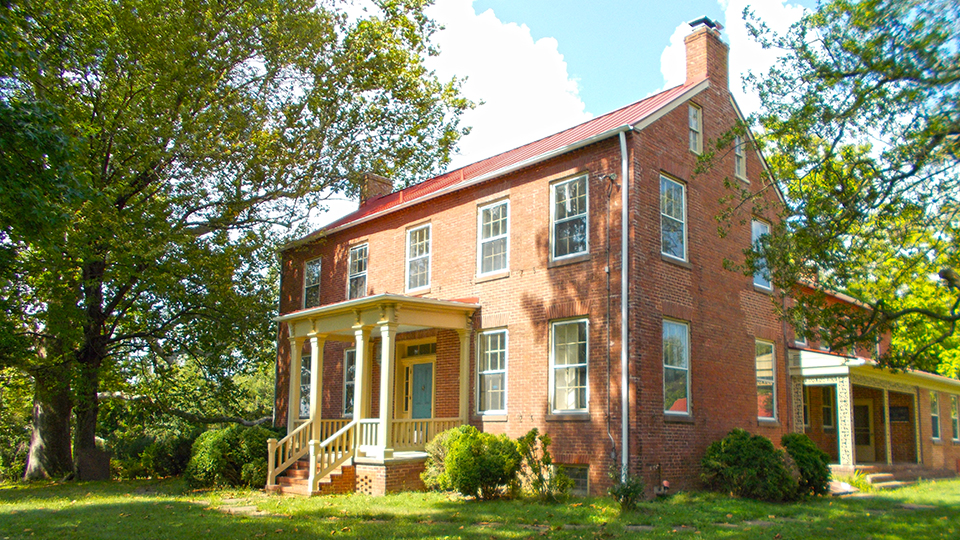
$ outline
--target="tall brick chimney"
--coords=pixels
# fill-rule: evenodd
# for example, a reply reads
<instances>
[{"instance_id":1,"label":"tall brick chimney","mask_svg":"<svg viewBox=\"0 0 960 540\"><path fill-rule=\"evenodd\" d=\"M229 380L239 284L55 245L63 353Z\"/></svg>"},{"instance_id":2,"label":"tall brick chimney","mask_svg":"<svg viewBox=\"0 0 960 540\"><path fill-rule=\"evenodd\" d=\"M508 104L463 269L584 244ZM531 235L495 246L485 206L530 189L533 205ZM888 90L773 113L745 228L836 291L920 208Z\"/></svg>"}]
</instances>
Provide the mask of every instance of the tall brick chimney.
<instances>
[{"instance_id":1,"label":"tall brick chimney","mask_svg":"<svg viewBox=\"0 0 960 540\"><path fill-rule=\"evenodd\" d=\"M721 41L720 36L721 25L708 18L704 17L689 23L693 30L684 40L686 49L686 81L689 83L709 78L712 86L717 86L724 89L728 88L728 57L729 47Z\"/></svg>"},{"instance_id":2,"label":"tall brick chimney","mask_svg":"<svg viewBox=\"0 0 960 540\"><path fill-rule=\"evenodd\" d=\"M373 173L365 173L362 180L360 198L360 205L364 204L367 200L375 199L391 193L393 190L393 184L390 179Z\"/></svg>"}]
</instances>

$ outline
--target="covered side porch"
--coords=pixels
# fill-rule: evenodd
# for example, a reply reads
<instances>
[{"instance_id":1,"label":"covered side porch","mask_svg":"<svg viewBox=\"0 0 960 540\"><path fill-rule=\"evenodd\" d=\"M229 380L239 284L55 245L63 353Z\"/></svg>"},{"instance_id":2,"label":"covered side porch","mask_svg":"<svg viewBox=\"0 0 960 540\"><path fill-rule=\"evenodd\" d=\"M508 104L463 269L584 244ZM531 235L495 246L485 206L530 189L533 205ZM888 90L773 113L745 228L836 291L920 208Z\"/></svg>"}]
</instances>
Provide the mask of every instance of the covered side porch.
<instances>
[{"instance_id":1,"label":"covered side porch","mask_svg":"<svg viewBox=\"0 0 960 540\"><path fill-rule=\"evenodd\" d=\"M347 465L380 466L410 464L436 433L468 422L468 376L473 313L480 307L473 300L449 301L383 294L290 313L277 319L288 327L289 351L289 377L286 422L289 434L280 441L269 441L267 489L277 489L278 477L293 466L306 468L306 495L320 492L320 480ZM331 395L342 396L343 410L333 414L329 405ZM324 369L325 349L336 364L337 370ZM329 406L322 407L325 396ZM364 486L371 482L358 480Z\"/></svg>"}]
</instances>

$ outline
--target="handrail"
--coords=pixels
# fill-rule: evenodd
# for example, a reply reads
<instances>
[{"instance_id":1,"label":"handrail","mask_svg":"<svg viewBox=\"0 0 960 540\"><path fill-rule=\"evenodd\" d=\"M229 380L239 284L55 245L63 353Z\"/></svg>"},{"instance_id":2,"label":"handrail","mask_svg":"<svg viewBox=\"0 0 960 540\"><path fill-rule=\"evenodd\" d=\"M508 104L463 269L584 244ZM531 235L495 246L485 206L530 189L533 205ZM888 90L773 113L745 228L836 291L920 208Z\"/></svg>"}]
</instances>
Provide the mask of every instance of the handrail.
<instances>
[{"instance_id":1,"label":"handrail","mask_svg":"<svg viewBox=\"0 0 960 540\"><path fill-rule=\"evenodd\" d=\"M272 438L268 440L268 471L267 486L276 486L276 476L309 452L309 443L313 428L313 420L311 419L298 427L279 441Z\"/></svg>"},{"instance_id":2,"label":"handrail","mask_svg":"<svg viewBox=\"0 0 960 540\"><path fill-rule=\"evenodd\" d=\"M353 420L322 442L310 441L310 458L309 489L310 494L319 491L319 481L355 455L356 451L357 432L358 420Z\"/></svg>"},{"instance_id":3,"label":"handrail","mask_svg":"<svg viewBox=\"0 0 960 540\"><path fill-rule=\"evenodd\" d=\"M392 447L397 450L419 450L425 448L426 443L435 437L437 433L459 426L463 423L461 418L432 418L428 419L399 419L393 420L392 439Z\"/></svg>"}]
</instances>

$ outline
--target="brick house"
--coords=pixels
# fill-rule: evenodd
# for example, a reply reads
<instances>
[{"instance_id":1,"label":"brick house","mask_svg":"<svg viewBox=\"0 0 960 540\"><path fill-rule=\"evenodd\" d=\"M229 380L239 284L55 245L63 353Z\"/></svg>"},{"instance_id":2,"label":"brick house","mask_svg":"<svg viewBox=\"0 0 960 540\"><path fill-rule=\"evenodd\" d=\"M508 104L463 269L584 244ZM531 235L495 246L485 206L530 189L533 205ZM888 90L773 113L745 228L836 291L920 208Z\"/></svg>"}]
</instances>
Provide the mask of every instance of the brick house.
<instances>
[{"instance_id":1,"label":"brick house","mask_svg":"<svg viewBox=\"0 0 960 540\"><path fill-rule=\"evenodd\" d=\"M735 256L769 228L771 216L744 214L726 236L718 238L715 221L730 180L776 206L780 192L762 186L763 161L746 137L718 158L712 170L694 174L699 155L741 119L727 85L727 49L712 21L700 20L687 38L687 78L685 83L559 133L395 192L389 179L368 175L358 211L283 248L275 416L290 435L270 445L268 488L309 494L353 490L374 494L420 487L424 443L439 431L465 423L516 438L535 426L554 437L554 461L564 464L580 492L602 493L611 469L625 466L655 487L664 479L681 488L695 486L705 447L738 426L778 441L804 414L787 360L797 349L775 314L769 281L723 270L722 261Z\"/></svg>"}]
</instances>

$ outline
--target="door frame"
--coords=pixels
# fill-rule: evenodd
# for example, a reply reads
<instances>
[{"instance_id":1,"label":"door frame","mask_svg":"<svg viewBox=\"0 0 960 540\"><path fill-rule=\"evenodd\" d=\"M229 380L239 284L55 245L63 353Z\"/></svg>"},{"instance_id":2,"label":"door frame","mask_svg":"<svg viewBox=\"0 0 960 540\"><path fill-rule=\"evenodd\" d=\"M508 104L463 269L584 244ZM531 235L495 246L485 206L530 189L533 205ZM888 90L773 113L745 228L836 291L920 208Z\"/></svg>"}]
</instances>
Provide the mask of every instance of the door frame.
<instances>
[{"instance_id":1,"label":"door frame","mask_svg":"<svg viewBox=\"0 0 960 540\"><path fill-rule=\"evenodd\" d=\"M394 419L412 419L412 392L413 366L419 364L433 364L432 370L431 413L431 418L436 418L437 375L436 354L406 357L402 356L407 346L422 343L430 343L435 342L435 338L402 341L397 343L395 386ZM409 408L405 408L408 388L407 384L411 385L409 396L411 401ZM409 382L406 375L408 368L410 371Z\"/></svg>"},{"instance_id":2,"label":"door frame","mask_svg":"<svg viewBox=\"0 0 960 540\"><path fill-rule=\"evenodd\" d=\"M868 428L870 440L870 445L856 445L856 416L854 412L852 422L854 449L854 463L869 463L876 462L876 427L874 421L874 403L873 399L867 398L853 399L853 405L851 412L855 411L857 406L866 406L868 413Z\"/></svg>"}]
</instances>

